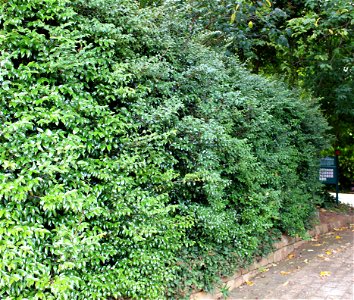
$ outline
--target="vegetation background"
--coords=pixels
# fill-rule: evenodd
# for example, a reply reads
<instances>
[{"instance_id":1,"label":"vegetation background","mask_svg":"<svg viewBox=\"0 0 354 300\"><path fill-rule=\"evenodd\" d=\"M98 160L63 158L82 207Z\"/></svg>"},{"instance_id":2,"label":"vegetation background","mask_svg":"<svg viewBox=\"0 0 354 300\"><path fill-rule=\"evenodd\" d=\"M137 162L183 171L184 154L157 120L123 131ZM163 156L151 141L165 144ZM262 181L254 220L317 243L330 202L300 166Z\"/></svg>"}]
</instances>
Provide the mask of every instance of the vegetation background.
<instances>
[{"instance_id":1,"label":"vegetation background","mask_svg":"<svg viewBox=\"0 0 354 300\"><path fill-rule=\"evenodd\" d=\"M340 165L340 182L342 190L347 190L354 185L354 127L353 71L354 61L353 54L354 50L353 37L353 2L345 0L325 1L317 0L295 1L227 1L195 1L172 1L180 4L186 15L192 22L194 30L198 29L204 32L203 44L210 45L223 51L228 55L237 55L244 64L253 72L267 77L271 76L286 82L292 87L300 89L302 97L312 96L318 99L321 109L331 127L330 133L334 136L331 149L322 154L327 155L334 155L335 148L341 150ZM158 1L150 1L150 4L155 3Z\"/></svg>"},{"instance_id":2,"label":"vegetation background","mask_svg":"<svg viewBox=\"0 0 354 300\"><path fill-rule=\"evenodd\" d=\"M306 87L310 80L319 80L310 74L333 76L327 69L333 67L345 79L328 101L348 103L348 110L341 105L332 113L347 131L336 137L350 155L352 130L344 115L350 118L351 58L343 52L351 33L325 27L325 18L310 30L308 16L316 7L307 1L301 16L294 16L287 22L271 1L244 1L235 6L225 1L199 2L187 1L79 0L0 0L0 7L0 254L0 296L4 299L139 299L186 298L195 289L211 290L224 277L270 251L274 240L282 233L304 236L315 218L315 206L322 203L318 171L320 152L329 148L328 125L320 110L329 112L316 91ZM324 44L306 42L304 37L320 28L330 38L337 37L340 54L317 59L330 66L306 65L293 69L297 65L284 58L301 59L299 47L314 47L302 52L307 56L318 44L320 56L326 51ZM273 49L277 64L262 58L260 47ZM258 36L268 19L278 37L269 33ZM286 37L295 48L289 48L279 33L294 30ZM341 20L352 12L349 7L334 16ZM241 42L242 33L250 45ZM322 78L322 84L331 82Z\"/></svg>"}]
</instances>

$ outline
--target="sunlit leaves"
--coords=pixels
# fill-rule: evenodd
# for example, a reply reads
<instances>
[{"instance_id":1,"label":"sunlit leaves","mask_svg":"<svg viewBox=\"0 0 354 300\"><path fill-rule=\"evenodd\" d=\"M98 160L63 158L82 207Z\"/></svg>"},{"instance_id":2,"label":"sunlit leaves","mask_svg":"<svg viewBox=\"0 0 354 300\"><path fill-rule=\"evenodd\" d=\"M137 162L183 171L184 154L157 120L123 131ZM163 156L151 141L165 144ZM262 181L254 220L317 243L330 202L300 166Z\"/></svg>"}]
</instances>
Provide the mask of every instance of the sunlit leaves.
<instances>
[{"instance_id":1,"label":"sunlit leaves","mask_svg":"<svg viewBox=\"0 0 354 300\"><path fill-rule=\"evenodd\" d=\"M321 271L320 273L320 277L327 277L331 275L331 272L327 271Z\"/></svg>"},{"instance_id":2,"label":"sunlit leaves","mask_svg":"<svg viewBox=\"0 0 354 300\"><path fill-rule=\"evenodd\" d=\"M164 294L166 283L173 280L175 272L173 264L184 230L192 224L191 218L173 217L176 206L170 205L167 191L176 175L170 167L174 161L164 148L173 134L140 130L138 119L142 117L141 107L127 108L143 100L131 84L138 67L132 61L128 63L119 50L124 43L127 52L137 58L140 54L129 48L133 37L113 24L122 20L117 16L130 14L130 20L138 22L137 7L127 0L124 12L116 6L114 23L110 24L98 21L109 17L110 11L97 11L100 0L82 4L63 1L34 1L27 3L9 1L0 8L5 22L1 32L2 57L0 102L2 125L0 132L0 165L1 233L4 242L0 249L3 258L0 267L2 274L0 297L32 298L37 297L52 299L97 298L102 299L110 296L141 297L157 298ZM147 31L146 22L140 36L133 39L145 41L155 34L153 26ZM92 12L98 19L86 18L84 14ZM11 30L16 25L17 31Z\"/></svg>"}]
</instances>

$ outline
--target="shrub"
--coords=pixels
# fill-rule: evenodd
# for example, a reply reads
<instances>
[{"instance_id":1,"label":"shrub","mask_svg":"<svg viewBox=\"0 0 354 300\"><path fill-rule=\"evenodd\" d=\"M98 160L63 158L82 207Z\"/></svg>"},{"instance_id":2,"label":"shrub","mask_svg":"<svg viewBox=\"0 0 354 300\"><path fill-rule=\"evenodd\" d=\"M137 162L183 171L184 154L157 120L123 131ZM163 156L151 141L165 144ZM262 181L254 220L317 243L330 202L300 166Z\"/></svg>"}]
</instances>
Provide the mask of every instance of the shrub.
<instances>
[{"instance_id":1,"label":"shrub","mask_svg":"<svg viewBox=\"0 0 354 300\"><path fill-rule=\"evenodd\" d=\"M144 42L148 43L148 23L142 24L137 19L135 4L129 1L105 3L111 5L104 15L100 15L99 6L103 2L93 1L86 4L78 2L75 8L83 11L82 15L76 14L68 1L8 1L1 4L1 93L0 180L2 257L0 291L1 298L62 299L103 299L109 297L158 298L165 293L164 286L174 278L175 253L182 245L181 238L190 221L173 213L177 206L170 204L167 191L176 175L171 166L175 160L163 149L174 134L169 131L157 135L154 131L142 131L138 123L140 94L132 81L130 69L138 58L136 46L143 47ZM113 18L126 23L123 29L111 22Z\"/></svg>"},{"instance_id":2,"label":"shrub","mask_svg":"<svg viewBox=\"0 0 354 300\"><path fill-rule=\"evenodd\" d=\"M173 18L165 7L139 9L136 2L128 0L112 0L68 1L62 0L30 1L10 0L2 1L0 19L1 52L0 89L0 232L2 239L0 250L2 256L0 288L0 297L11 299L107 299L111 298L156 299L186 296L192 288L210 289L220 276L230 273L237 267L270 250L272 239L282 231L293 235L303 234L311 216L317 184L316 156L324 144L322 136L326 127L315 106L299 100L299 95L280 84L249 74L237 62L205 47L189 37L187 20Z\"/></svg>"}]
</instances>

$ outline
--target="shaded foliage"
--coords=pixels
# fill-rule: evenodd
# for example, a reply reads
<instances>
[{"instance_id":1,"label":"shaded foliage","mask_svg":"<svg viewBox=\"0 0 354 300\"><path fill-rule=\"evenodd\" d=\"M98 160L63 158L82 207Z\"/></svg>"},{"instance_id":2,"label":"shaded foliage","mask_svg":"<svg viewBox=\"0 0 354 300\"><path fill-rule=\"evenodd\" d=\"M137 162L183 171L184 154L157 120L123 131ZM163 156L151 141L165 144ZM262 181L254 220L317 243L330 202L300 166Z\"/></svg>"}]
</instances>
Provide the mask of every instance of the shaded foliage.
<instances>
[{"instance_id":1,"label":"shaded foliage","mask_svg":"<svg viewBox=\"0 0 354 300\"><path fill-rule=\"evenodd\" d=\"M321 107L331 127L331 132L335 137L332 147L342 149L345 155L349 153L346 149L354 143L354 136L353 119L354 115L353 86L353 3L345 0L331 1L310 0L306 1L273 1L269 0L259 1L179 1L168 1L183 11L184 17L190 20L190 30L193 34L202 32L201 43L222 49L229 55L236 54L253 72L282 78L292 86L299 87L305 92L319 98ZM347 185L353 179L351 175L342 177L341 181L343 185ZM347 174L345 170L353 166L343 165L342 174ZM345 156L344 161L349 161L354 158Z\"/></svg>"}]
</instances>

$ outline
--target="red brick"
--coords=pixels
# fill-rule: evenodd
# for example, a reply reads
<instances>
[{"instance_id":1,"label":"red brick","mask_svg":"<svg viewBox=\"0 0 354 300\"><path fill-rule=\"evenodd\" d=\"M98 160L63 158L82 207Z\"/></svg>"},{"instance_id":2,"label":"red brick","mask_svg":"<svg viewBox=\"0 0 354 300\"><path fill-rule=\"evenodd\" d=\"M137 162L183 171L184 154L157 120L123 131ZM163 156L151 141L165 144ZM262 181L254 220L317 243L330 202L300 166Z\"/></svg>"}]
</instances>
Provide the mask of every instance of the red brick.
<instances>
[{"instance_id":1,"label":"red brick","mask_svg":"<svg viewBox=\"0 0 354 300\"><path fill-rule=\"evenodd\" d=\"M275 243L274 245L275 249L279 249L285 246L289 243L289 240L287 236L283 235L282 234L281 240Z\"/></svg>"},{"instance_id":2,"label":"red brick","mask_svg":"<svg viewBox=\"0 0 354 300\"><path fill-rule=\"evenodd\" d=\"M296 242L296 238L294 237L288 237L288 244L294 244Z\"/></svg>"},{"instance_id":3,"label":"red brick","mask_svg":"<svg viewBox=\"0 0 354 300\"><path fill-rule=\"evenodd\" d=\"M227 282L226 284L230 291L242 285L244 282L243 276L240 276Z\"/></svg>"},{"instance_id":4,"label":"red brick","mask_svg":"<svg viewBox=\"0 0 354 300\"><path fill-rule=\"evenodd\" d=\"M311 230L307 232L309 233L308 234L313 237L316 235L316 230Z\"/></svg>"},{"instance_id":5,"label":"red brick","mask_svg":"<svg viewBox=\"0 0 354 300\"><path fill-rule=\"evenodd\" d=\"M272 257L270 256L267 257L263 257L260 261L254 263L254 269L257 270L260 268L265 266L273 262L272 259L270 262L269 257Z\"/></svg>"},{"instance_id":6,"label":"red brick","mask_svg":"<svg viewBox=\"0 0 354 300\"><path fill-rule=\"evenodd\" d=\"M281 249L280 249L274 252L273 257L274 255L274 262L278 262L285 258L287 255L286 250L287 249L283 248Z\"/></svg>"},{"instance_id":7,"label":"red brick","mask_svg":"<svg viewBox=\"0 0 354 300\"><path fill-rule=\"evenodd\" d=\"M287 256L294 251L295 247L293 246L296 244L291 244L293 245L289 245L285 247L285 250L286 254L285 255Z\"/></svg>"},{"instance_id":8,"label":"red brick","mask_svg":"<svg viewBox=\"0 0 354 300\"><path fill-rule=\"evenodd\" d=\"M246 274L242 275L243 279L244 282L249 281L250 281L250 279L254 277L258 274L258 270L255 270L251 271Z\"/></svg>"},{"instance_id":9,"label":"red brick","mask_svg":"<svg viewBox=\"0 0 354 300\"><path fill-rule=\"evenodd\" d=\"M319 225L315 227L316 233L316 235L320 235L321 231L320 226Z\"/></svg>"},{"instance_id":10,"label":"red brick","mask_svg":"<svg viewBox=\"0 0 354 300\"><path fill-rule=\"evenodd\" d=\"M248 267L247 268L248 273L249 272L254 270L257 269L257 262L255 262L252 264Z\"/></svg>"},{"instance_id":11,"label":"red brick","mask_svg":"<svg viewBox=\"0 0 354 300\"><path fill-rule=\"evenodd\" d=\"M320 233L323 234L328 232L329 231L328 224L322 224L320 227Z\"/></svg>"},{"instance_id":12,"label":"red brick","mask_svg":"<svg viewBox=\"0 0 354 300\"><path fill-rule=\"evenodd\" d=\"M235 279L241 276L241 270L239 270L236 272L231 276L227 277L223 277L222 280L223 282L227 282L233 279Z\"/></svg>"},{"instance_id":13,"label":"red brick","mask_svg":"<svg viewBox=\"0 0 354 300\"><path fill-rule=\"evenodd\" d=\"M302 240L300 241L299 241L294 244L293 245L294 249L298 248L299 247L305 243L307 241Z\"/></svg>"},{"instance_id":14,"label":"red brick","mask_svg":"<svg viewBox=\"0 0 354 300\"><path fill-rule=\"evenodd\" d=\"M195 293L191 295L190 300L212 300L217 299L212 296L212 295L205 292L197 292L199 293Z\"/></svg>"}]
</instances>

